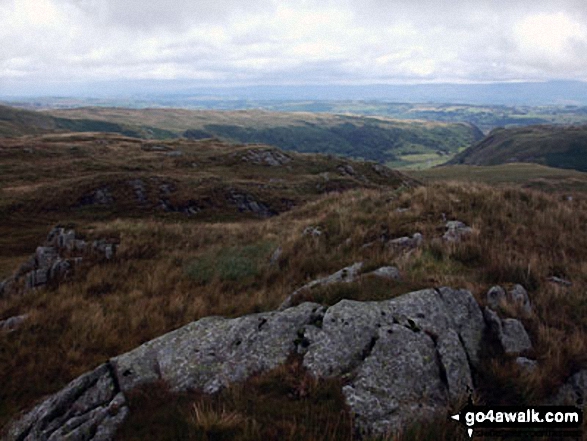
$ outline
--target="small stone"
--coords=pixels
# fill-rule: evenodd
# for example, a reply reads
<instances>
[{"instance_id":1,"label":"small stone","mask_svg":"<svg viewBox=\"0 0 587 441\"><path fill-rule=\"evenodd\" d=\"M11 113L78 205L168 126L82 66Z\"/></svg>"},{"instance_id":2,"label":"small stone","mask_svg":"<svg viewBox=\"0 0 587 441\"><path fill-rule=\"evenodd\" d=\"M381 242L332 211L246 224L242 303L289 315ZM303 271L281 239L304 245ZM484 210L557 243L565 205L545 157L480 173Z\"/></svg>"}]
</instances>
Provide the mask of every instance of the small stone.
<instances>
[{"instance_id":1,"label":"small stone","mask_svg":"<svg viewBox=\"0 0 587 441\"><path fill-rule=\"evenodd\" d=\"M530 314L532 310L531 305L528 294L525 288L521 284L517 284L508 292L508 296L513 304L520 306L525 314Z\"/></svg>"},{"instance_id":2,"label":"small stone","mask_svg":"<svg viewBox=\"0 0 587 441\"><path fill-rule=\"evenodd\" d=\"M568 280L554 276L553 276L546 279L550 282L561 285L566 286L572 286L572 282Z\"/></svg>"},{"instance_id":3,"label":"small stone","mask_svg":"<svg viewBox=\"0 0 587 441\"><path fill-rule=\"evenodd\" d=\"M402 278L399 271L398 268L391 266L385 266L380 268L367 274L372 275L385 279L398 281Z\"/></svg>"},{"instance_id":4,"label":"small stone","mask_svg":"<svg viewBox=\"0 0 587 441\"><path fill-rule=\"evenodd\" d=\"M525 357L517 357L515 361L517 365L518 365L525 370L530 372L535 370L537 366L537 362L536 360L532 360Z\"/></svg>"},{"instance_id":5,"label":"small stone","mask_svg":"<svg viewBox=\"0 0 587 441\"><path fill-rule=\"evenodd\" d=\"M505 290L500 286L492 286L488 291L486 295L487 303L492 309L497 309L501 305L507 301Z\"/></svg>"}]
</instances>

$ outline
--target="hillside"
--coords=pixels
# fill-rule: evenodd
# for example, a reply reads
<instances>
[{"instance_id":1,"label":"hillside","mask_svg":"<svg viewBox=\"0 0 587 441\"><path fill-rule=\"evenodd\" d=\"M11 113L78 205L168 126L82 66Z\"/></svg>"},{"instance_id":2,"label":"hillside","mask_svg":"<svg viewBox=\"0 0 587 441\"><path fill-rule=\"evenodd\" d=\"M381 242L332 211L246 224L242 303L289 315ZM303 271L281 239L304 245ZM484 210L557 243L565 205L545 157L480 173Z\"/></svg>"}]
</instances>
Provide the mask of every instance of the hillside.
<instances>
[{"instance_id":1,"label":"hillside","mask_svg":"<svg viewBox=\"0 0 587 441\"><path fill-rule=\"evenodd\" d=\"M467 123L452 123L409 120L396 120L387 118L300 112L274 112L258 110L236 111L205 111L170 109L143 109L101 108L96 107L48 111L50 115L70 119L86 119L104 121L114 121L133 126L144 124L192 139L214 137L233 142L269 144L289 151L324 153L384 162L395 167L409 165L414 162L442 161L480 139L483 134L474 126ZM402 160L405 155L408 159Z\"/></svg>"},{"instance_id":2,"label":"hillside","mask_svg":"<svg viewBox=\"0 0 587 441\"><path fill-rule=\"evenodd\" d=\"M71 119L56 117L37 112L0 105L0 137L16 137L24 135L31 135L58 132L107 132L118 133L126 136L148 138L171 138L176 137L171 133L164 130L157 129L139 124L132 126L121 124L114 122L85 119Z\"/></svg>"},{"instance_id":3,"label":"hillside","mask_svg":"<svg viewBox=\"0 0 587 441\"><path fill-rule=\"evenodd\" d=\"M495 186L515 186L540 190L551 193L562 193L587 192L587 173L575 170L550 167L529 163L510 163L491 166L465 165L452 165L435 167L424 170L410 171L409 175L426 183L458 181L470 183L482 183Z\"/></svg>"},{"instance_id":4,"label":"hillside","mask_svg":"<svg viewBox=\"0 0 587 441\"><path fill-rule=\"evenodd\" d=\"M554 167L587 171L587 126L570 126L566 127L545 125L493 130L488 136L448 161L447 165L463 164L468 165L495 165L516 162L534 163Z\"/></svg>"}]
</instances>

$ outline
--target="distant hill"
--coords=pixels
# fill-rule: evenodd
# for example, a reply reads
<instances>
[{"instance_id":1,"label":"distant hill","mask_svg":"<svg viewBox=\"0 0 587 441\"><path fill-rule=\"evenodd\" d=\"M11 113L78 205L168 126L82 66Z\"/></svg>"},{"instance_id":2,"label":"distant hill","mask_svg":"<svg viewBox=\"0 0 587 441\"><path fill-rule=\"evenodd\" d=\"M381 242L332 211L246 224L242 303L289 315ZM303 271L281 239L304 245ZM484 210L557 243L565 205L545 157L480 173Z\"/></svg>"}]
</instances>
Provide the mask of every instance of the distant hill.
<instances>
[{"instance_id":1,"label":"distant hill","mask_svg":"<svg viewBox=\"0 0 587 441\"><path fill-rule=\"evenodd\" d=\"M396 120L392 118L299 112L274 112L258 110L234 111L216 111L169 109L136 109L91 107L66 110L54 110L47 113L53 116L61 118L111 122L133 126L147 125L191 139L218 138L232 142L269 144L283 149L307 153L324 153L383 162L398 161L402 155L436 155L440 157L452 155L483 137L482 133L476 126L466 123L435 122L415 120Z\"/></svg>"},{"instance_id":2,"label":"distant hill","mask_svg":"<svg viewBox=\"0 0 587 441\"><path fill-rule=\"evenodd\" d=\"M544 125L493 130L490 134L478 143L462 152L449 161L447 165L465 164L470 165L494 165L517 162L542 164L552 167L587 171L587 126L571 126L567 127Z\"/></svg>"},{"instance_id":3,"label":"distant hill","mask_svg":"<svg viewBox=\"0 0 587 441\"><path fill-rule=\"evenodd\" d=\"M145 138L158 138L163 139L176 137L172 133L167 131L144 126L145 125L130 126L114 122L86 119L69 119L50 115L39 112L31 111L0 105L0 137L10 137L28 135L36 135L57 132L105 132L118 133L127 136Z\"/></svg>"}]
</instances>

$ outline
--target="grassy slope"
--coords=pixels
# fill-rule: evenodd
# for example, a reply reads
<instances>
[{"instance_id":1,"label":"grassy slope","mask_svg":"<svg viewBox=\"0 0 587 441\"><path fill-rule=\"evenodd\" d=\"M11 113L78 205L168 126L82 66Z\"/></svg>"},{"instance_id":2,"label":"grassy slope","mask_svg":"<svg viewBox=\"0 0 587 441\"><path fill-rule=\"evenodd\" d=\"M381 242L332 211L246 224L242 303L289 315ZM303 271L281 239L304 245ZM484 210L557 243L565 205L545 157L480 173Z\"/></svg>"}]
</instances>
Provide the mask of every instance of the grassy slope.
<instances>
[{"instance_id":1,"label":"grassy slope","mask_svg":"<svg viewBox=\"0 0 587 441\"><path fill-rule=\"evenodd\" d=\"M436 167L425 170L410 171L408 175L425 182L442 182L453 181L478 182L490 185L517 185L526 188L539 189L548 192L587 192L587 173L566 169L548 167L543 165L527 163L511 163L493 166L480 166L456 165Z\"/></svg>"},{"instance_id":2,"label":"grassy slope","mask_svg":"<svg viewBox=\"0 0 587 441\"><path fill-rule=\"evenodd\" d=\"M92 367L147 340L199 318L215 314L234 316L275 308L292 291L308 281L360 260L370 269L383 264L396 264L404 275L401 283L367 280L315 292L313 300L331 304L341 298L384 299L416 289L443 285L470 288L482 303L484 292L493 284L521 283L529 289L536 313L524 321L534 342L539 367L532 375L522 374L511 359L490 360L480 378L480 399L495 403L527 403L548 395L571 372L587 363L587 312L584 294L587 290L587 199L578 193L572 201L530 190L498 189L472 184L441 184L408 189L396 173L386 180L372 173L369 164L352 166L369 181L342 175L337 169L342 159L292 155L293 161L283 168L244 163L238 155L250 147L230 147L213 141L152 143L109 135L79 134L2 141L0 152L2 251L5 266L14 268L41 242L48 229L56 223L72 224L88 238L110 237L121 241L115 262L86 262L69 281L55 288L31 292L26 295L0 299L0 318L29 312L30 318L18 331L0 336L0 422ZM348 412L337 394L338 384L312 383L293 359L291 365L253 380L240 390L238 385L219 397L182 396L169 408L170 397L161 384L160 390L137 391L132 410L137 415L120 434L122 439L159 439L162 433L180 433L186 439L239 439L350 439ZM225 185L246 189L279 209L281 198L296 200L298 207L265 221L225 204ZM158 184L172 179L178 189L176 202L207 197L218 203L193 216L156 210ZM462 220L475 229L472 237L457 245L446 245L437 239L444 233L443 217ZM78 198L96 186L110 185L117 203L106 207L77 207ZM408 254L385 247L376 240L411 235L418 230L426 239L424 247ZM453 426L441 421L403 439L426 439L426 430L436 434L435 439L456 439ZM147 183L148 206L138 204L127 180L140 178ZM574 285L564 289L545 280L552 275L571 279ZM152 149L154 144L185 152L177 158ZM324 234L316 238L301 233L309 225L320 226ZM284 250L276 265L270 265L269 258L278 245ZM351 191L319 195L325 191L347 189Z\"/></svg>"},{"instance_id":3,"label":"grassy slope","mask_svg":"<svg viewBox=\"0 0 587 441\"><path fill-rule=\"evenodd\" d=\"M87 132L91 131L100 132L108 132L119 133L127 136L149 138L159 138L164 139L176 137L171 132L146 126L140 123L135 126L120 124L115 122L94 120L85 118L81 119L72 119L56 117L42 113L19 109L0 105L0 137L12 137L26 135L36 135L45 133L60 132Z\"/></svg>"},{"instance_id":4,"label":"grassy slope","mask_svg":"<svg viewBox=\"0 0 587 441\"><path fill-rule=\"evenodd\" d=\"M587 126L572 126L568 127L548 126L532 126L522 128L496 129L475 145L464 151L451 160L448 164L489 165L494 165L515 162L530 162L555 167L587 171Z\"/></svg>"},{"instance_id":5,"label":"grassy slope","mask_svg":"<svg viewBox=\"0 0 587 441\"><path fill-rule=\"evenodd\" d=\"M195 135L199 137L212 136L239 142L271 144L283 149L305 152L329 153L384 162L397 160L399 156L414 154L453 154L481 138L482 134L474 126L463 123L450 123L396 120L380 117L366 117L328 114L271 112L259 110L235 111L203 111L172 109L145 109L141 110L114 108L83 108L67 110L54 110L49 114L72 119L79 118L107 121L119 121L131 125L145 124L181 134L189 130L196 131Z\"/></svg>"}]
</instances>

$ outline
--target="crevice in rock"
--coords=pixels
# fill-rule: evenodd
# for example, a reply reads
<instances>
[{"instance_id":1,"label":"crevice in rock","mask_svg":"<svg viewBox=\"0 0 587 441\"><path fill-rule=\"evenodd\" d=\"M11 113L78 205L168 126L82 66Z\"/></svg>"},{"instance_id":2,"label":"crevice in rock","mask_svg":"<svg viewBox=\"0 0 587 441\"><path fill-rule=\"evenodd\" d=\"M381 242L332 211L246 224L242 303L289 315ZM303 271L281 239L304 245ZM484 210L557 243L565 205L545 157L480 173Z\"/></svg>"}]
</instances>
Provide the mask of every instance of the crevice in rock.
<instances>
[{"instance_id":1,"label":"crevice in rock","mask_svg":"<svg viewBox=\"0 0 587 441\"><path fill-rule=\"evenodd\" d=\"M372 352L374 347L378 341L379 337L378 335L374 335L369 342L362 351L360 356L360 360L363 361L368 357L370 356Z\"/></svg>"},{"instance_id":2,"label":"crevice in rock","mask_svg":"<svg viewBox=\"0 0 587 441\"><path fill-rule=\"evenodd\" d=\"M120 392L122 392L118 379L115 368L114 367L110 361L109 361L105 363L109 374L112 380L114 388L114 396L115 396Z\"/></svg>"}]
</instances>

